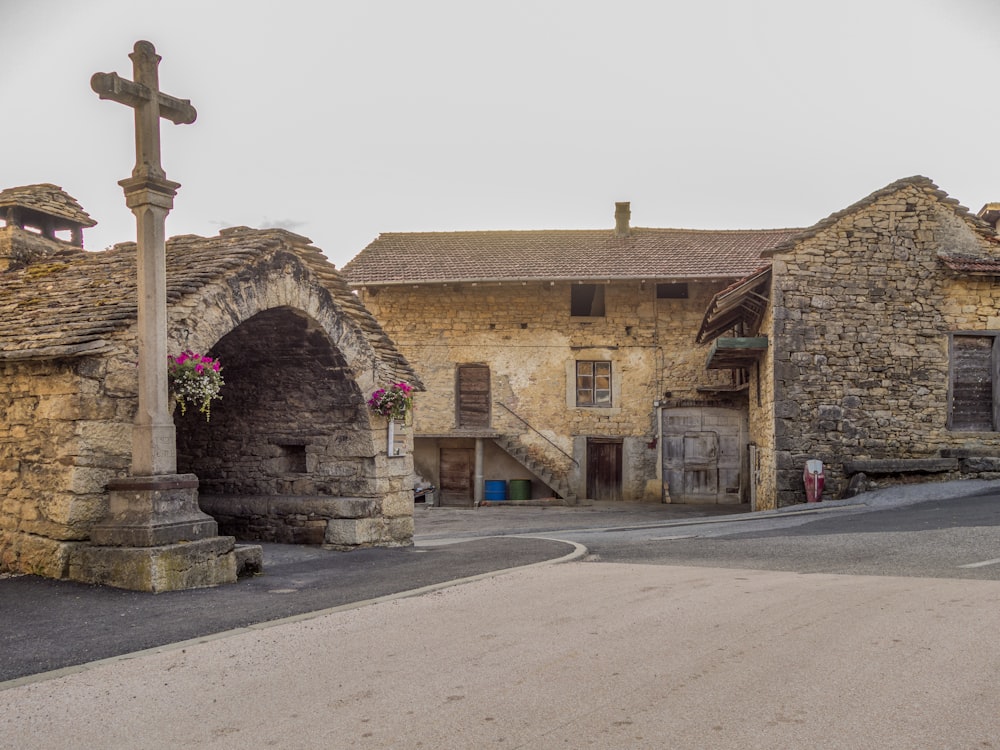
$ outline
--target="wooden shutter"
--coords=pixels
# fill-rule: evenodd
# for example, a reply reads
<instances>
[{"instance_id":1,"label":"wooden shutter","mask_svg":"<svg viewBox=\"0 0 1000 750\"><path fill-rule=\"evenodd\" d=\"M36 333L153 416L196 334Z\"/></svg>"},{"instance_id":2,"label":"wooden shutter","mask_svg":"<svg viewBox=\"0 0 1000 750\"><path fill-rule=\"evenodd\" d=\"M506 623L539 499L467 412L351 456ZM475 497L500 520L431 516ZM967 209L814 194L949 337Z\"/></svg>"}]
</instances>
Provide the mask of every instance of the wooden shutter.
<instances>
[{"instance_id":1,"label":"wooden shutter","mask_svg":"<svg viewBox=\"0 0 1000 750\"><path fill-rule=\"evenodd\" d=\"M480 365L460 365L457 371L457 419L459 427L488 427L490 423L490 371L488 366Z\"/></svg>"},{"instance_id":2,"label":"wooden shutter","mask_svg":"<svg viewBox=\"0 0 1000 750\"><path fill-rule=\"evenodd\" d=\"M955 335L952 344L952 391L950 425L953 430L990 431L995 430L994 413L994 365L993 350L995 338L991 336Z\"/></svg>"}]
</instances>

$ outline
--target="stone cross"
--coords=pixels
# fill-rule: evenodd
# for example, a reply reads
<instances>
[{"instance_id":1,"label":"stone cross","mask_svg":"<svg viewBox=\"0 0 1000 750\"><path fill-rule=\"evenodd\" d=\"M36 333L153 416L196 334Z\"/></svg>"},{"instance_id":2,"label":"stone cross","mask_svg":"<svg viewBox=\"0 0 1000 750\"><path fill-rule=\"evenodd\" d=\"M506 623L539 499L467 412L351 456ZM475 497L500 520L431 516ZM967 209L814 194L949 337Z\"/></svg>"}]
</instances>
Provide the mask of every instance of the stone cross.
<instances>
[{"instance_id":1,"label":"stone cross","mask_svg":"<svg viewBox=\"0 0 1000 750\"><path fill-rule=\"evenodd\" d=\"M112 99L135 109L136 162L131 178L120 181L128 206L137 218L138 282L139 380L138 409L133 430L132 451L132 476L172 475L176 473L175 427L168 407L165 220L180 184L167 180L160 162L159 120L162 116L177 124L189 124L196 120L196 111L189 102L159 92L158 65L161 59L150 42L138 40L129 56L133 63L134 81L123 79L115 73L95 73L91 79L91 88L103 99Z\"/></svg>"}]
</instances>

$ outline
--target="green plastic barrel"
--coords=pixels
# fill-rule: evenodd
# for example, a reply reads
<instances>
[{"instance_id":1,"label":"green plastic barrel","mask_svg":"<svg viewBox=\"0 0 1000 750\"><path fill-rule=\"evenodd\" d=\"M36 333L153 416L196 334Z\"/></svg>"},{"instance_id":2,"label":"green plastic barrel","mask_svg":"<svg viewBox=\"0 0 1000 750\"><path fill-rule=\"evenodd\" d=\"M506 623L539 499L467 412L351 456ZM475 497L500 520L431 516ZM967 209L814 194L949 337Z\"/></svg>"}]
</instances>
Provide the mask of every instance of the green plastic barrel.
<instances>
[{"instance_id":1,"label":"green plastic barrel","mask_svg":"<svg viewBox=\"0 0 1000 750\"><path fill-rule=\"evenodd\" d=\"M514 479L509 481L509 494L510 500L527 500L531 499L531 480L523 479Z\"/></svg>"}]
</instances>

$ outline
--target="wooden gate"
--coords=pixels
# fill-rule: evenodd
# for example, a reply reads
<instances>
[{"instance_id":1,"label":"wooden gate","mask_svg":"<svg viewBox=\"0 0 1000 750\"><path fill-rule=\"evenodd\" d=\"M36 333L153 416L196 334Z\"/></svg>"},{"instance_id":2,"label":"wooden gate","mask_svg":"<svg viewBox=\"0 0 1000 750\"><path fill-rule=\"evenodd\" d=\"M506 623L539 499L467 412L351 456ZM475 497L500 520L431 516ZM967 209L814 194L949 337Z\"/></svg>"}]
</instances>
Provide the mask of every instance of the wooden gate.
<instances>
[{"instance_id":1,"label":"wooden gate","mask_svg":"<svg viewBox=\"0 0 1000 750\"><path fill-rule=\"evenodd\" d=\"M439 504L443 506L455 506L468 507L472 506L474 498L474 450L466 448L441 448L439 458L440 487L439 492Z\"/></svg>"},{"instance_id":2,"label":"wooden gate","mask_svg":"<svg viewBox=\"0 0 1000 750\"><path fill-rule=\"evenodd\" d=\"M622 440L613 440L592 438L587 440L587 497L596 500L605 500L618 501L622 500Z\"/></svg>"},{"instance_id":3,"label":"wooden gate","mask_svg":"<svg viewBox=\"0 0 1000 750\"><path fill-rule=\"evenodd\" d=\"M739 503L744 501L744 459L747 449L746 417L741 410L713 407L690 407L662 410L662 457L665 488L672 503Z\"/></svg>"}]
</instances>

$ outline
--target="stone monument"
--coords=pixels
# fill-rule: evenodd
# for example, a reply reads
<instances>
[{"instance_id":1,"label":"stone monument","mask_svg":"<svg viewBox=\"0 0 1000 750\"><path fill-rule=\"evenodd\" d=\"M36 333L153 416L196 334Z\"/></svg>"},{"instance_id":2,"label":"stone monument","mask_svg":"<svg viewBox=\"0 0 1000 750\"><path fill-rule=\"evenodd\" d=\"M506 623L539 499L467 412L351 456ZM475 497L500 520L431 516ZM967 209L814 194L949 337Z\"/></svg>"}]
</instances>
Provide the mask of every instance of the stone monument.
<instances>
[{"instance_id":1,"label":"stone monument","mask_svg":"<svg viewBox=\"0 0 1000 750\"><path fill-rule=\"evenodd\" d=\"M117 101L134 109L136 161L131 177L120 181L127 204L136 217L138 254L138 408L133 428L131 476L109 483L109 513L91 531L91 546L81 550L76 564L71 567L71 578L131 589L161 591L214 585L236 580L237 564L233 537L219 537L217 522L198 507L198 480L194 474L177 474L175 428L168 405L165 222L180 184L167 180L160 162L160 117L181 125L195 122L196 111L189 101L175 98L159 91L158 66L161 59L150 42L138 40L131 55L135 80L122 79L117 73L95 73L90 86L103 99Z\"/></svg>"}]
</instances>

